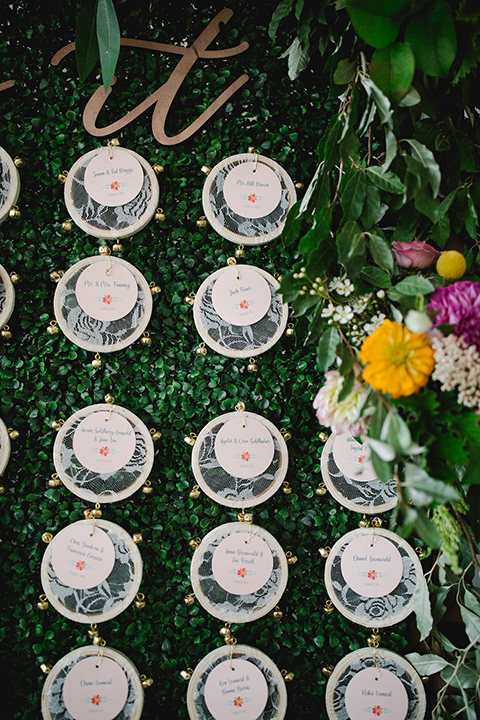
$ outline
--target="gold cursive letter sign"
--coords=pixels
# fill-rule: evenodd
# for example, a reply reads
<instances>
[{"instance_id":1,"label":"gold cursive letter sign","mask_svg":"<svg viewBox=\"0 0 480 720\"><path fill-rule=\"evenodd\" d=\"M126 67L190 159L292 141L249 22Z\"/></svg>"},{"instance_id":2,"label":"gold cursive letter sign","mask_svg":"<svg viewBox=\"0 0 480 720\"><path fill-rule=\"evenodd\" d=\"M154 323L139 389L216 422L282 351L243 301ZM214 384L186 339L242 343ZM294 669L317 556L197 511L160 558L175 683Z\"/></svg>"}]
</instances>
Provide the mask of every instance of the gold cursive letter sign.
<instances>
[{"instance_id":1,"label":"gold cursive letter sign","mask_svg":"<svg viewBox=\"0 0 480 720\"><path fill-rule=\"evenodd\" d=\"M248 47L248 43L244 42L237 46L223 50L206 50L220 31L219 23L226 23L233 16L233 11L226 8L219 12L195 41L192 46L186 48L179 46L125 38L121 39L121 45L177 54L182 56L177 65L166 82L138 106L124 115L121 119L103 128L97 127L96 122L98 115L111 92L116 80L115 76L107 92L100 86L88 101L83 114L84 128L92 135L100 137L116 133L139 116L151 106L155 105L152 118L152 131L158 142L164 145L174 145L182 142L198 131L213 114L241 87L249 80L248 75L243 74L221 93L202 114L183 131L172 137L167 136L165 130L165 122L172 103L187 74L199 58L210 59L227 58L244 52ZM58 65L64 57L75 49L75 43L70 43L59 50L51 60L51 65Z\"/></svg>"}]
</instances>

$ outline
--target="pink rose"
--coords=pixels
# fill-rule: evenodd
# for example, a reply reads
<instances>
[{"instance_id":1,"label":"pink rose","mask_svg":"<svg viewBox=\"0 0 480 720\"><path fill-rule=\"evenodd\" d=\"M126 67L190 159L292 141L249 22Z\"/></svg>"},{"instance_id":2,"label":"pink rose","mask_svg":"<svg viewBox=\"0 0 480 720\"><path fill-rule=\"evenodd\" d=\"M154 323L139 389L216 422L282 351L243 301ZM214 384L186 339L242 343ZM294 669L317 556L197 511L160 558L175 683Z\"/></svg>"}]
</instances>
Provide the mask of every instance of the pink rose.
<instances>
[{"instance_id":1,"label":"pink rose","mask_svg":"<svg viewBox=\"0 0 480 720\"><path fill-rule=\"evenodd\" d=\"M393 241L392 246L393 254L398 266L404 268L408 268L427 269L436 260L441 253L429 244L423 241L415 241L407 242Z\"/></svg>"}]
</instances>

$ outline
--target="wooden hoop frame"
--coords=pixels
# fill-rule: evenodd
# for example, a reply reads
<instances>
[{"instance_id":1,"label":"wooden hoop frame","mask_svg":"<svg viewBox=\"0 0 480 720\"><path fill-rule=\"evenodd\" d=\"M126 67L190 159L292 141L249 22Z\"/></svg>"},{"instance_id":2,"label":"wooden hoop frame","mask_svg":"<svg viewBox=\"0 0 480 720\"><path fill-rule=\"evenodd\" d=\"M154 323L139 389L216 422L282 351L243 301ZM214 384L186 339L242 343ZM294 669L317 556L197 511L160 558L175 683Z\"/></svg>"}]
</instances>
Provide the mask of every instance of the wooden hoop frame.
<instances>
[{"instance_id":1,"label":"wooden hoop frame","mask_svg":"<svg viewBox=\"0 0 480 720\"><path fill-rule=\"evenodd\" d=\"M0 223L4 221L8 216L10 211L15 205L18 199L20 191L20 176L18 170L9 154L0 146L0 157L6 164L9 170L11 183L10 184L10 188L6 198L3 204L0 208Z\"/></svg>"},{"instance_id":2,"label":"wooden hoop frame","mask_svg":"<svg viewBox=\"0 0 480 720\"><path fill-rule=\"evenodd\" d=\"M10 439L7 428L4 422L0 418L0 477L2 476L8 463L10 457L11 451L11 446Z\"/></svg>"},{"instance_id":3,"label":"wooden hoop frame","mask_svg":"<svg viewBox=\"0 0 480 720\"><path fill-rule=\"evenodd\" d=\"M0 282L5 286L5 300L2 308L0 312L0 328L2 328L9 320L13 312L15 303L15 289L8 273L4 267L0 265Z\"/></svg>"}]
</instances>

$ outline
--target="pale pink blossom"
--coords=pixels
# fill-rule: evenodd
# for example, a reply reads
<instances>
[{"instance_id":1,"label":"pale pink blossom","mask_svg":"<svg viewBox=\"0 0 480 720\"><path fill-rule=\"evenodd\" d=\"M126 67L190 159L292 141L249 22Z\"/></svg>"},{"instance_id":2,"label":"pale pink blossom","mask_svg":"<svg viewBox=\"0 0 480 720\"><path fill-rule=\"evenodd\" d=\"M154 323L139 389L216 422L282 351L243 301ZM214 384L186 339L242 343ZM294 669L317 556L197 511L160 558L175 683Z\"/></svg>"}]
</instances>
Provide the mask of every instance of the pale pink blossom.
<instances>
[{"instance_id":1,"label":"pale pink blossom","mask_svg":"<svg viewBox=\"0 0 480 720\"><path fill-rule=\"evenodd\" d=\"M392 246L393 254L398 266L407 269L413 268L418 269L425 269L431 266L434 261L438 258L441 253L429 244L423 241L413 241L409 242L393 241Z\"/></svg>"}]
</instances>

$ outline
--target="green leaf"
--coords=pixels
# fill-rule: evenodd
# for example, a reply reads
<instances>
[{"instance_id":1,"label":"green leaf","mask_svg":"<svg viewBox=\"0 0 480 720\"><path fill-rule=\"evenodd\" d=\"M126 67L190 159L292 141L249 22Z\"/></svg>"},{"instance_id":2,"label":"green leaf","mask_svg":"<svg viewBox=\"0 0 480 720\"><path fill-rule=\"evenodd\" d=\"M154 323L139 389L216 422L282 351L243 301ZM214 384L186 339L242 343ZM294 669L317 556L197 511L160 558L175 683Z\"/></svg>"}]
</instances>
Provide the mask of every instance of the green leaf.
<instances>
[{"instance_id":1,"label":"green leaf","mask_svg":"<svg viewBox=\"0 0 480 720\"><path fill-rule=\"evenodd\" d=\"M418 294L426 294L431 292L435 289L433 284L428 279L418 275L412 275L405 278L395 285L393 289L398 293L405 295L409 295L414 296Z\"/></svg>"},{"instance_id":2,"label":"green leaf","mask_svg":"<svg viewBox=\"0 0 480 720\"><path fill-rule=\"evenodd\" d=\"M408 453L411 447L412 439L407 423L396 413L392 413L387 416L387 421L389 422L388 431L385 438L392 446L396 451L397 455L404 455Z\"/></svg>"},{"instance_id":3,"label":"green leaf","mask_svg":"<svg viewBox=\"0 0 480 720\"><path fill-rule=\"evenodd\" d=\"M380 89L391 101L398 102L406 95L412 83L415 69L415 61L413 53L409 46L401 42L397 42L384 48L376 50L373 55L370 66L370 76L373 81Z\"/></svg>"},{"instance_id":4,"label":"green leaf","mask_svg":"<svg viewBox=\"0 0 480 720\"><path fill-rule=\"evenodd\" d=\"M418 535L430 548L439 548L443 541L431 519L426 514L423 510L411 507L405 508L405 520L398 533L403 537L409 537L414 533Z\"/></svg>"},{"instance_id":5,"label":"green leaf","mask_svg":"<svg viewBox=\"0 0 480 720\"><path fill-rule=\"evenodd\" d=\"M372 183L367 175L366 192L366 196L362 213L360 219L365 229L368 230L379 221L381 214L380 192L378 187Z\"/></svg>"},{"instance_id":6,"label":"green leaf","mask_svg":"<svg viewBox=\"0 0 480 720\"><path fill-rule=\"evenodd\" d=\"M465 630L470 641L476 643L480 641L480 615L467 607L460 605L460 610L463 621L465 625ZM465 594L470 591L465 590Z\"/></svg>"},{"instance_id":7,"label":"green leaf","mask_svg":"<svg viewBox=\"0 0 480 720\"><path fill-rule=\"evenodd\" d=\"M458 492L454 487L434 478L430 477L423 468L413 463L406 463L405 465L403 486L407 489L410 497L414 504L418 507L429 505L432 503L441 503L443 504L452 500L460 500L461 498Z\"/></svg>"},{"instance_id":8,"label":"green leaf","mask_svg":"<svg viewBox=\"0 0 480 720\"><path fill-rule=\"evenodd\" d=\"M391 463L382 459L372 447L371 450L371 454L370 458L377 477L385 482L389 482L393 476L393 469Z\"/></svg>"},{"instance_id":9,"label":"green leaf","mask_svg":"<svg viewBox=\"0 0 480 720\"><path fill-rule=\"evenodd\" d=\"M399 107L411 107L421 102L421 97L418 91L414 87L410 87L409 91L407 93L398 104Z\"/></svg>"},{"instance_id":10,"label":"green leaf","mask_svg":"<svg viewBox=\"0 0 480 720\"><path fill-rule=\"evenodd\" d=\"M372 97L378 112L380 121L383 124L390 123L393 113L390 102L386 95L382 92L372 80L368 77L361 76L361 82L368 95ZM373 118L368 118L367 125L371 122Z\"/></svg>"},{"instance_id":11,"label":"green leaf","mask_svg":"<svg viewBox=\"0 0 480 720\"><path fill-rule=\"evenodd\" d=\"M282 232L282 244L287 247L293 244L297 239L300 233L302 224L302 219L298 213L301 201L297 201L290 209L287 216L284 228Z\"/></svg>"},{"instance_id":12,"label":"green leaf","mask_svg":"<svg viewBox=\"0 0 480 720\"><path fill-rule=\"evenodd\" d=\"M425 676L432 675L439 672L449 664L448 661L435 654L428 654L422 655L415 653L408 653L405 657L415 668L421 676Z\"/></svg>"},{"instance_id":13,"label":"green leaf","mask_svg":"<svg viewBox=\"0 0 480 720\"><path fill-rule=\"evenodd\" d=\"M311 251L317 248L320 243L330 235L332 219L332 213L330 208L326 207L314 216L312 228L300 240L298 249L302 254L306 254Z\"/></svg>"},{"instance_id":14,"label":"green leaf","mask_svg":"<svg viewBox=\"0 0 480 720\"><path fill-rule=\"evenodd\" d=\"M386 172L395 158L397 154L398 146L396 138L392 131L387 127L385 130L385 146L386 148L385 161L383 165L383 172Z\"/></svg>"},{"instance_id":15,"label":"green leaf","mask_svg":"<svg viewBox=\"0 0 480 720\"><path fill-rule=\"evenodd\" d=\"M273 40L275 40L276 34L281 21L289 14L292 8L294 0L281 0L281 1L275 10L273 14L270 22L268 31L269 37Z\"/></svg>"},{"instance_id":16,"label":"green leaf","mask_svg":"<svg viewBox=\"0 0 480 720\"><path fill-rule=\"evenodd\" d=\"M323 162L324 160L324 173L329 172L339 160L340 153L339 152L339 141L344 125L344 120L341 121L337 119L325 138L324 153Z\"/></svg>"},{"instance_id":17,"label":"green leaf","mask_svg":"<svg viewBox=\"0 0 480 720\"><path fill-rule=\"evenodd\" d=\"M360 273L360 277L370 283L376 287L381 288L389 288L391 285L391 281L389 276L386 272L375 266L369 265L365 265Z\"/></svg>"},{"instance_id":18,"label":"green leaf","mask_svg":"<svg viewBox=\"0 0 480 720\"><path fill-rule=\"evenodd\" d=\"M391 275L394 269L394 260L390 244L377 234L366 234L368 246L373 258L377 265Z\"/></svg>"},{"instance_id":19,"label":"green leaf","mask_svg":"<svg viewBox=\"0 0 480 720\"><path fill-rule=\"evenodd\" d=\"M367 172L369 177L375 185L377 185L380 189L385 190L393 194L403 194L405 191L405 186L397 175L390 171L384 172L381 167L368 167Z\"/></svg>"},{"instance_id":20,"label":"green leaf","mask_svg":"<svg viewBox=\"0 0 480 720\"><path fill-rule=\"evenodd\" d=\"M471 196L469 191L467 191L466 196L467 203L466 208L464 215L464 219L465 227L470 237L475 241L477 237L477 231L478 217L476 207Z\"/></svg>"},{"instance_id":21,"label":"green leaf","mask_svg":"<svg viewBox=\"0 0 480 720\"><path fill-rule=\"evenodd\" d=\"M462 479L462 485L480 485L480 447L474 446L469 449L469 460Z\"/></svg>"},{"instance_id":22,"label":"green leaf","mask_svg":"<svg viewBox=\"0 0 480 720\"><path fill-rule=\"evenodd\" d=\"M345 220L354 220L358 219L362 211L366 195L366 183L365 172L362 170L355 170L347 182L341 194L341 203L343 210Z\"/></svg>"},{"instance_id":23,"label":"green leaf","mask_svg":"<svg viewBox=\"0 0 480 720\"><path fill-rule=\"evenodd\" d=\"M337 328L334 326L329 326L325 331L321 337L318 344L317 360L320 371L324 372L332 365L336 357L336 349L340 339Z\"/></svg>"},{"instance_id":24,"label":"green leaf","mask_svg":"<svg viewBox=\"0 0 480 720\"><path fill-rule=\"evenodd\" d=\"M414 139L406 138L401 141L410 145L412 149L411 152L411 156L417 160L427 173L432 188L433 196L436 197L440 188L441 176L440 168L432 152L426 146Z\"/></svg>"},{"instance_id":25,"label":"green leaf","mask_svg":"<svg viewBox=\"0 0 480 720\"><path fill-rule=\"evenodd\" d=\"M429 594L425 578L422 574L421 578L417 578L417 585L412 600L413 608L416 618L416 622L417 628L420 634L420 641L425 640L431 632L433 625L433 619L431 609Z\"/></svg>"},{"instance_id":26,"label":"green leaf","mask_svg":"<svg viewBox=\"0 0 480 720\"><path fill-rule=\"evenodd\" d=\"M98 0L96 21L97 35L102 75L102 79L105 91L107 92L115 72L120 50L120 31L114 6L112 0Z\"/></svg>"},{"instance_id":27,"label":"green leaf","mask_svg":"<svg viewBox=\"0 0 480 720\"><path fill-rule=\"evenodd\" d=\"M325 319L321 315L323 307L323 303L319 303L319 304L314 313L313 317L308 326L307 334L305 337L304 344L312 343L317 341L322 332L325 323Z\"/></svg>"},{"instance_id":28,"label":"green leaf","mask_svg":"<svg viewBox=\"0 0 480 720\"><path fill-rule=\"evenodd\" d=\"M343 59L339 61L333 77L333 81L335 84L342 85L350 83L355 77L356 73L356 65L347 59Z\"/></svg>"},{"instance_id":29,"label":"green leaf","mask_svg":"<svg viewBox=\"0 0 480 720\"><path fill-rule=\"evenodd\" d=\"M436 0L426 8L425 12L416 14L412 19L407 27L405 35L405 42L412 48L415 58L417 69L432 77L447 77L457 52L457 43L454 20L448 3L444 0Z\"/></svg>"},{"instance_id":30,"label":"green leaf","mask_svg":"<svg viewBox=\"0 0 480 720\"><path fill-rule=\"evenodd\" d=\"M355 374L352 368L345 376L344 382L338 396L338 402L341 403L349 396L353 389L355 381Z\"/></svg>"},{"instance_id":31,"label":"green leaf","mask_svg":"<svg viewBox=\"0 0 480 720\"><path fill-rule=\"evenodd\" d=\"M308 50L304 49L298 37L295 38L290 46L280 57L283 58L288 57L288 73L290 80L294 81L307 66L310 58Z\"/></svg>"},{"instance_id":32,"label":"green leaf","mask_svg":"<svg viewBox=\"0 0 480 720\"><path fill-rule=\"evenodd\" d=\"M337 235L336 242L339 260L345 267L350 277L353 277L361 271L365 257L365 242L359 226L355 221L348 221L342 227Z\"/></svg>"},{"instance_id":33,"label":"green leaf","mask_svg":"<svg viewBox=\"0 0 480 720\"><path fill-rule=\"evenodd\" d=\"M346 0L346 7L356 33L367 43L376 48L384 48L395 40L398 34L403 13L409 4L409 0L392 0L381 2L373 0Z\"/></svg>"},{"instance_id":34,"label":"green leaf","mask_svg":"<svg viewBox=\"0 0 480 720\"><path fill-rule=\"evenodd\" d=\"M99 51L96 30L96 22L97 0L83 0L77 17L75 41L75 55L80 81L84 82L98 62L99 58Z\"/></svg>"}]
</instances>

